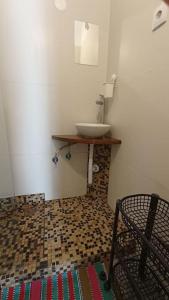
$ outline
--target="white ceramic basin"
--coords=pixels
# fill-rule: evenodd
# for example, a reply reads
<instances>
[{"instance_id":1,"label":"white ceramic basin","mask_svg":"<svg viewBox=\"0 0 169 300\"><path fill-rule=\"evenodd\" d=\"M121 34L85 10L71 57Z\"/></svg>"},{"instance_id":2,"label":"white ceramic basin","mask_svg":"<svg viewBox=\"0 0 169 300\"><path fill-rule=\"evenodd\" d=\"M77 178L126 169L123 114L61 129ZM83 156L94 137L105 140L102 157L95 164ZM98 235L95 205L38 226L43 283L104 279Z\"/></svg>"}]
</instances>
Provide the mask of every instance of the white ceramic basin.
<instances>
[{"instance_id":1,"label":"white ceramic basin","mask_svg":"<svg viewBox=\"0 0 169 300\"><path fill-rule=\"evenodd\" d=\"M98 138L103 136L110 130L111 126L111 125L106 124L84 123L77 123L76 126L77 130L79 135L90 138Z\"/></svg>"}]
</instances>

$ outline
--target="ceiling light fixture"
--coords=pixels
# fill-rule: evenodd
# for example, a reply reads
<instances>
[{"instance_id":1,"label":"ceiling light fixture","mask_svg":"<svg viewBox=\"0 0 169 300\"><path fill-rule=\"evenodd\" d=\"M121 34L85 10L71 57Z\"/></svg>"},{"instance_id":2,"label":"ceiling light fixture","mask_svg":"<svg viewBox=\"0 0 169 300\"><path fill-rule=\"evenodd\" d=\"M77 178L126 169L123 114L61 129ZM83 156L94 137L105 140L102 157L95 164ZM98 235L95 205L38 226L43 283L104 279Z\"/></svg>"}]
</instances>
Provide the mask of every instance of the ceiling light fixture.
<instances>
[{"instance_id":1,"label":"ceiling light fixture","mask_svg":"<svg viewBox=\"0 0 169 300\"><path fill-rule=\"evenodd\" d=\"M55 7L59 10L62 11L66 10L67 6L67 1L65 0L54 0Z\"/></svg>"}]
</instances>

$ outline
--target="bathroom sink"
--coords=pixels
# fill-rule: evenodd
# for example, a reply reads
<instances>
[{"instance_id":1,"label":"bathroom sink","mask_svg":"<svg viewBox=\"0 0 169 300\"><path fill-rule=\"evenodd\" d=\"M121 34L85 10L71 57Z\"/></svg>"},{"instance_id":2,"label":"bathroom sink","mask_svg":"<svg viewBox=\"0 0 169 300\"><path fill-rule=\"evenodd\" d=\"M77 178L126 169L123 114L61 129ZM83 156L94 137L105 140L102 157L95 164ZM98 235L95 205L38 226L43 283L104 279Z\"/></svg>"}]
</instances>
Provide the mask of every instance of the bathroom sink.
<instances>
[{"instance_id":1,"label":"bathroom sink","mask_svg":"<svg viewBox=\"0 0 169 300\"><path fill-rule=\"evenodd\" d=\"M93 138L98 138L104 136L110 130L111 126L111 125L106 124L84 123L78 123L76 124L76 128L77 130L79 135L84 137Z\"/></svg>"}]
</instances>

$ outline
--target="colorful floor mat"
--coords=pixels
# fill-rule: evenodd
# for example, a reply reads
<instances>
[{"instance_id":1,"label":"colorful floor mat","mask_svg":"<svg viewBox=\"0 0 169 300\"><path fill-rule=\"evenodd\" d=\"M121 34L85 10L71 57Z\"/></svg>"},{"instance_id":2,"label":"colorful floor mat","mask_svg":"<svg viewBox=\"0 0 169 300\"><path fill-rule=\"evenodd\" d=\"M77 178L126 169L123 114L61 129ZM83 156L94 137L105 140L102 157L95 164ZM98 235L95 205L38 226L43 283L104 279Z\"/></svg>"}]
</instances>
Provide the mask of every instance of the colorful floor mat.
<instances>
[{"instance_id":1,"label":"colorful floor mat","mask_svg":"<svg viewBox=\"0 0 169 300\"><path fill-rule=\"evenodd\" d=\"M104 290L104 283L99 278L99 273L104 270L104 265L100 263L96 263L95 265L90 265L85 268L79 268L79 270L75 270L62 273L49 277L45 279L41 279L34 281L30 283L25 283L9 288L5 288L0 291L0 300L83 300L114 300L115 298L114 294L112 290L108 291L108 292Z\"/></svg>"}]
</instances>

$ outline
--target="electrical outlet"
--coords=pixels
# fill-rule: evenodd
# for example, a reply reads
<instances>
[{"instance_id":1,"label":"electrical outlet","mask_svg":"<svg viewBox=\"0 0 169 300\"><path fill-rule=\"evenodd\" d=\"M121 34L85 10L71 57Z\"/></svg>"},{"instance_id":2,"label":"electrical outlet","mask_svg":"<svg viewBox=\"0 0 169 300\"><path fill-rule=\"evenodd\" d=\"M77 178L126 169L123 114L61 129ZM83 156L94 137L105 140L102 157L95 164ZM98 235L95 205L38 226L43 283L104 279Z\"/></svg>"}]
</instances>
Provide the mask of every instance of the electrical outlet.
<instances>
[{"instance_id":1,"label":"electrical outlet","mask_svg":"<svg viewBox=\"0 0 169 300\"><path fill-rule=\"evenodd\" d=\"M152 31L155 31L156 30L165 23L167 22L169 9L168 5L166 3L162 2L160 6L156 9L153 17L152 27Z\"/></svg>"}]
</instances>

